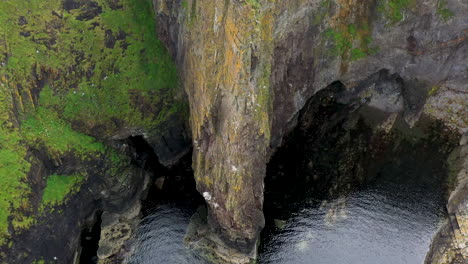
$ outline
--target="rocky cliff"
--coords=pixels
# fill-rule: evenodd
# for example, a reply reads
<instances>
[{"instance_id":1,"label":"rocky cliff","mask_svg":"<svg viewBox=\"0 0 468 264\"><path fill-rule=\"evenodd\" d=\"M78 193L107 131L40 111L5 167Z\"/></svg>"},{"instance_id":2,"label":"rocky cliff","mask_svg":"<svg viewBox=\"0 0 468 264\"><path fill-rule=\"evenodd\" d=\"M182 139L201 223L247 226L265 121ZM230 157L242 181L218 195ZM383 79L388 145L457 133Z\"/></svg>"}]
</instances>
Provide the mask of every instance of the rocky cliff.
<instances>
[{"instance_id":1,"label":"rocky cliff","mask_svg":"<svg viewBox=\"0 0 468 264\"><path fill-rule=\"evenodd\" d=\"M221 1L195 0L173 1L157 0L155 4L160 38L172 51L181 70L183 82L190 101L190 118L194 145L193 164L198 191L203 194L208 205L208 222L211 231L200 235L199 242L189 241L199 247L213 247L220 258L233 262L246 262L255 256L255 244L264 222L262 214L263 182L266 161L288 132L295 126L299 111L311 96L335 81L340 81L349 93L349 98L359 98L375 108L401 117L412 127L422 114L441 120L458 133L467 133L467 91L468 21L465 15L468 10L468 4L463 1L373 0L366 1L348 0L297 0L285 1L263 0L231 0Z\"/></svg>"},{"instance_id":2,"label":"rocky cliff","mask_svg":"<svg viewBox=\"0 0 468 264\"><path fill-rule=\"evenodd\" d=\"M150 175L131 162L135 153L126 140L130 136L142 135L156 150L161 162L165 164L173 163L190 148L190 132L186 130L187 108L186 98L180 84L176 67L163 45L157 38L151 0L94 1L82 0L22 1L1 1L0 6L0 243L0 263L48 263L57 259L58 263L73 263L80 241L81 228L92 219L95 211L124 212L138 204Z\"/></svg>"},{"instance_id":3,"label":"rocky cliff","mask_svg":"<svg viewBox=\"0 0 468 264\"><path fill-rule=\"evenodd\" d=\"M404 120L409 127L416 126L422 117L440 121L458 135L467 134L468 70L468 2L460 0L180 0L33 0L4 0L0 5L0 261L11 263L43 263L57 259L61 263L74 263L80 230L97 211L104 211L105 227L125 212L132 214L145 190L149 175L131 160L137 154L126 139L140 134L150 144L164 165L174 164L193 144L193 166L198 190L208 204L207 229L199 226L187 238L188 243L221 262L244 263L254 260L259 234L264 224L263 207L264 176L270 156L297 124L301 109L314 106L312 97L333 83L341 83L340 103L365 105L388 114L385 124L391 128L395 120ZM466 165L450 167L458 181L448 203L450 220L441 230L427 259L427 263L462 263L467 256L466 199ZM466 164L466 135L461 141L462 149L449 159ZM101 248L100 254L108 256L116 251ZM64 229L55 233L58 226Z\"/></svg>"}]
</instances>

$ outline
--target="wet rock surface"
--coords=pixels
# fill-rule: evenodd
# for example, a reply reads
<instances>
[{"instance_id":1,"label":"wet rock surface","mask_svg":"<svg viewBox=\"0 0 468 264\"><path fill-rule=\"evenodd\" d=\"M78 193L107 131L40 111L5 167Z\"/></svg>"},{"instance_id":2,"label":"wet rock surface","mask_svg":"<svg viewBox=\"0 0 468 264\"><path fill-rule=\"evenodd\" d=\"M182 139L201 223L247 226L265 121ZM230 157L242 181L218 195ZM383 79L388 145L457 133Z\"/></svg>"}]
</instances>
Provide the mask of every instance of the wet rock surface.
<instances>
[{"instance_id":1,"label":"wet rock surface","mask_svg":"<svg viewBox=\"0 0 468 264\"><path fill-rule=\"evenodd\" d=\"M129 249L123 246L133 237L133 234L138 222L141 209L141 204L138 199L128 210L121 214L110 213L108 212L103 212L102 216L101 231L97 256L99 259L99 263L111 263L120 262L130 253L125 251Z\"/></svg>"}]
</instances>

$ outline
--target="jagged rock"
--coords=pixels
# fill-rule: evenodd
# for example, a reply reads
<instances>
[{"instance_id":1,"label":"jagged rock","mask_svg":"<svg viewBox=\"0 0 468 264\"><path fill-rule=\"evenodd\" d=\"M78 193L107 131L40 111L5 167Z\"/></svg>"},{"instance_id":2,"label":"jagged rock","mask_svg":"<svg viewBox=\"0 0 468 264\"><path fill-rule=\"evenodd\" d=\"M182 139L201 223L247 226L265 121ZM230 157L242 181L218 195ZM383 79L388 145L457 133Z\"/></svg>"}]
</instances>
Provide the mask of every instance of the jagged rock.
<instances>
[{"instance_id":1,"label":"jagged rock","mask_svg":"<svg viewBox=\"0 0 468 264\"><path fill-rule=\"evenodd\" d=\"M103 212L102 216L101 231L97 255L99 259L99 263L113 263L112 259L117 259L120 263L127 255L132 254L124 246L132 237L133 239L134 230L137 226L139 221L139 216L141 209L141 201L134 201L134 204L127 210L121 213L117 213Z\"/></svg>"},{"instance_id":2,"label":"jagged rock","mask_svg":"<svg viewBox=\"0 0 468 264\"><path fill-rule=\"evenodd\" d=\"M280 230L284 229L286 225L286 221L284 220L278 219L274 219L274 221L276 228L280 229Z\"/></svg>"},{"instance_id":3,"label":"jagged rock","mask_svg":"<svg viewBox=\"0 0 468 264\"><path fill-rule=\"evenodd\" d=\"M155 181L155 184L158 189L161 190L162 190L164 185L165 179L165 177L159 177L161 178L157 178Z\"/></svg>"}]
</instances>

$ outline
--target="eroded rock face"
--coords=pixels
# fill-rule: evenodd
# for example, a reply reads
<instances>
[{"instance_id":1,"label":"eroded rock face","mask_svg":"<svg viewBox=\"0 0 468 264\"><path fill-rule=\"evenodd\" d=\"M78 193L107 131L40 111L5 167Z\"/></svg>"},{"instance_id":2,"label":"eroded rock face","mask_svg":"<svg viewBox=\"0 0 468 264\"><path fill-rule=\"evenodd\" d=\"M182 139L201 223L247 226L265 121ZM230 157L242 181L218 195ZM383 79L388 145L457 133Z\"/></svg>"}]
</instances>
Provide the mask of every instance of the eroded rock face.
<instances>
[{"instance_id":1,"label":"eroded rock face","mask_svg":"<svg viewBox=\"0 0 468 264\"><path fill-rule=\"evenodd\" d=\"M270 132L269 118L270 100L268 79L270 67L268 62L271 44L262 40L271 39L271 26L268 22L263 25L257 21L270 19L249 4L232 1L193 1L188 6L161 1L156 3L158 12L162 15L166 12L176 12L180 9L180 23L185 23L180 29L176 46L183 46L176 52L184 77L184 85L190 100L191 124L194 148L193 163L197 188L203 195L209 207L208 220L213 234L219 238L220 247L236 249L244 254L254 256L255 244L264 222L262 211L263 183Z\"/></svg>"},{"instance_id":2,"label":"eroded rock face","mask_svg":"<svg viewBox=\"0 0 468 264\"><path fill-rule=\"evenodd\" d=\"M159 160L166 165L172 164L190 150L191 145L188 127L188 104L178 79L178 73L170 55L155 35L155 22L151 1L105 0L80 0L38 1L0 1L0 157L0 263L41 263L46 262L73 263L80 245L80 231L97 210L118 214L123 213L144 196L144 184L149 174L135 165L130 157L136 153L124 141L131 136L142 135L159 156Z\"/></svg>"},{"instance_id":3,"label":"eroded rock face","mask_svg":"<svg viewBox=\"0 0 468 264\"><path fill-rule=\"evenodd\" d=\"M254 244L263 225L262 206L265 163L275 148L281 144L282 139L296 124L299 111L310 97L338 79L346 88L350 98L359 98L375 108L401 116L412 127L423 113L439 119L462 134L467 131L467 87L466 62L468 55L467 17L468 5L462 1L410 1L396 4L385 1L338 0L334 1L304 0L275 1L260 0L244 1L240 0L212 1L197 0L183 1L160 0L155 2L160 37L170 49L181 69L184 85L189 97L194 150L193 163L198 191L204 195L208 205L208 218L211 230L225 245L249 256L254 256Z\"/></svg>"},{"instance_id":4,"label":"eroded rock face","mask_svg":"<svg viewBox=\"0 0 468 264\"><path fill-rule=\"evenodd\" d=\"M364 100L355 94L352 98L342 83L337 82L318 92L308 101L299 114L298 124L291 133L284 138L282 147L275 154L269 163L266 181L266 198L267 232L263 233L269 235L272 230L272 217L290 218L288 204L300 204L311 199L312 195L330 197L334 200L324 219L327 224L337 221L346 213L342 209L347 202L349 192L368 184L385 181L408 185L415 184L434 187L428 193L439 192L445 194L431 200L443 207L452 189L457 183L457 173L466 173L460 167L459 161L466 159L466 154L460 153L458 132L449 129L440 121L423 114L411 129L402 114L382 111L370 105L373 96L380 98L380 94L371 94L377 84L391 87L399 77L380 71L377 75L383 78L371 78L358 85L360 92L369 96ZM464 263L464 259L460 253L459 244L451 242L455 237L450 226L444 230L441 238L434 238L433 251L458 263ZM457 209L460 221L465 214L461 209ZM399 105L399 101L392 100L384 104ZM466 198L466 192L460 191L458 197ZM463 209L464 205L458 201L453 203ZM400 100L407 101L404 92ZM466 184L458 180L459 188ZM387 97L398 94L397 89ZM330 206L325 199L321 205ZM264 250L269 254L270 250L268 246Z\"/></svg>"},{"instance_id":5,"label":"eroded rock face","mask_svg":"<svg viewBox=\"0 0 468 264\"><path fill-rule=\"evenodd\" d=\"M2 255L0 259L9 263L32 263L41 259L52 261L55 257L59 263L74 263L80 246L80 236L83 226L93 226L94 216L97 210L104 210L115 215L126 215L140 200L149 181L150 173L128 164L118 168L111 168L114 164L109 164L104 160L90 160L83 165L80 161L71 158L63 160L64 165L53 171L59 174L66 174L80 166L86 166L88 173L95 176L81 185L81 189L72 195L62 204L43 208L44 212L37 212L35 216L37 222L29 228L20 232L13 233L10 244L7 250L2 248ZM36 172L41 173L35 175L46 177L51 174L51 161L44 160ZM41 204L41 192L37 190L37 197L32 198L32 203ZM110 175L109 170L115 172ZM41 188L40 184L36 188Z\"/></svg>"},{"instance_id":6,"label":"eroded rock face","mask_svg":"<svg viewBox=\"0 0 468 264\"><path fill-rule=\"evenodd\" d=\"M138 215L139 216L141 208L141 202L137 199L127 210L121 213L115 213L106 211L102 213L101 232L99 242L99 247L97 253L97 257L100 259L98 263L109 263L122 262L129 253L129 249L125 248L125 244L134 236L133 232L139 221ZM143 186L148 185L147 181Z\"/></svg>"}]
</instances>

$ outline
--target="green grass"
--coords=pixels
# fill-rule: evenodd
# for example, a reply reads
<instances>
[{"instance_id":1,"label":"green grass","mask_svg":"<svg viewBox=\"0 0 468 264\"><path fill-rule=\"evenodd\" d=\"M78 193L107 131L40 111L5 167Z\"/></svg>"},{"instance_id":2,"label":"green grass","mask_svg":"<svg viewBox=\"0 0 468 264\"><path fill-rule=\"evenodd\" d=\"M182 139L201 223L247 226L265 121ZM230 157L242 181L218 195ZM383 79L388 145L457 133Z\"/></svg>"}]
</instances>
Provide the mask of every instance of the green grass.
<instances>
[{"instance_id":1,"label":"green grass","mask_svg":"<svg viewBox=\"0 0 468 264\"><path fill-rule=\"evenodd\" d=\"M245 0L245 2L253 7L253 8L258 9L261 7L259 1L260 0Z\"/></svg>"},{"instance_id":2,"label":"green grass","mask_svg":"<svg viewBox=\"0 0 468 264\"><path fill-rule=\"evenodd\" d=\"M101 129L97 136L105 137L113 134L123 127L143 129L151 133L158 133L159 125L187 110L187 105L178 93L179 80L175 65L167 51L157 37L151 0L120 0L121 9L112 9L107 0L96 0L103 12L96 16L80 20L79 16L86 12L86 8L67 11L63 9L62 0L2 0L0 4L0 80L0 245L5 243L9 237L9 227L16 231L29 227L34 222L33 209L30 202L31 192L28 177L32 159L28 156L28 148L44 149L51 159L58 159L66 154L72 154L84 161L111 155L110 162L119 167L123 161L119 155L111 151L92 136L97 127ZM71 183L55 181L57 176L50 176L44 200L52 205L64 200L66 193L73 193L69 188Z\"/></svg>"},{"instance_id":3,"label":"green grass","mask_svg":"<svg viewBox=\"0 0 468 264\"><path fill-rule=\"evenodd\" d=\"M380 12L384 14L390 22L391 24L395 24L403 20L404 18L404 13L410 8L415 6L416 2L416 0L380 0L378 8Z\"/></svg>"},{"instance_id":4,"label":"green grass","mask_svg":"<svg viewBox=\"0 0 468 264\"><path fill-rule=\"evenodd\" d=\"M350 60L353 61L359 60L359 59L367 57L367 54L362 50L358 48L353 48L350 52Z\"/></svg>"},{"instance_id":5,"label":"green grass","mask_svg":"<svg viewBox=\"0 0 468 264\"><path fill-rule=\"evenodd\" d=\"M454 17L454 12L447 8L447 1L445 0L439 0L438 4L437 5L437 14L445 21L447 21Z\"/></svg>"},{"instance_id":6,"label":"green grass","mask_svg":"<svg viewBox=\"0 0 468 264\"><path fill-rule=\"evenodd\" d=\"M103 144L99 142L94 138L78 132L72 129L69 123L59 118L56 112L40 106L34 113L23 122L22 129L23 138L27 141L29 146L32 146L38 149L46 149L50 157L58 157L68 152L72 152L83 159L91 155L91 156L96 157L105 152L105 148Z\"/></svg>"},{"instance_id":7,"label":"green grass","mask_svg":"<svg viewBox=\"0 0 468 264\"><path fill-rule=\"evenodd\" d=\"M28 172L30 168L30 163L25 159L26 153L26 149L21 143L21 138L18 132L13 129L0 128L0 244L4 243L7 236L9 223L8 218L12 216L12 223L14 227L27 227L31 223L31 219L22 215L19 210L27 208L29 202L28 197L31 192L30 187L25 184Z\"/></svg>"},{"instance_id":8,"label":"green grass","mask_svg":"<svg viewBox=\"0 0 468 264\"><path fill-rule=\"evenodd\" d=\"M375 53L376 49L370 47L372 43L372 39L370 36L370 31L367 25L361 25L351 24L346 26L334 29L329 29L325 32L325 36L332 41L334 46L331 50L331 54L334 56L340 56L344 60L348 60L355 61L366 57Z\"/></svg>"},{"instance_id":9,"label":"green grass","mask_svg":"<svg viewBox=\"0 0 468 264\"><path fill-rule=\"evenodd\" d=\"M65 201L67 196L79 190L79 187L85 178L83 175L66 175L68 176L52 174L47 179L47 184L43 192L42 201L41 203L43 207L49 206L53 206L61 204Z\"/></svg>"},{"instance_id":10,"label":"green grass","mask_svg":"<svg viewBox=\"0 0 468 264\"><path fill-rule=\"evenodd\" d=\"M54 78L47 78L51 92L47 92L46 104L51 105L69 121L82 120L84 132L90 132L94 126L103 126L111 132L119 128L114 124L116 119L129 126L142 127L156 127L159 121L164 120L178 110L173 88L178 86L178 76L175 65L162 43L157 39L152 4L150 0L122 0L123 9L114 10L108 5L108 1L98 0L103 12L91 20L77 20L81 10L73 10L69 13L61 9L61 1L22 0L0 2L0 9L6 11L0 21L4 24L0 30L0 34L6 35L6 50L9 55L7 67L3 69L11 82L30 89L34 86L31 77L31 71L39 76L47 74ZM28 106L32 103L27 96L22 96L23 110L28 110ZM28 24L19 26L18 19L22 16L27 18ZM112 46L107 46L109 35L115 40ZM21 36L18 32L30 32L30 37ZM55 11L59 16L51 15L51 10ZM151 108L144 111L141 106ZM56 25L60 30L55 29L52 25Z\"/></svg>"},{"instance_id":11,"label":"green grass","mask_svg":"<svg viewBox=\"0 0 468 264\"><path fill-rule=\"evenodd\" d=\"M338 31L331 29L329 29L329 30L325 32L326 36L327 37L333 41L334 45L332 51L334 55L344 55L352 48L352 44L353 38L349 34L347 31Z\"/></svg>"},{"instance_id":12,"label":"green grass","mask_svg":"<svg viewBox=\"0 0 468 264\"><path fill-rule=\"evenodd\" d=\"M181 6L186 10L188 10L189 6L188 1L187 0L183 0L181 3Z\"/></svg>"},{"instance_id":13,"label":"green grass","mask_svg":"<svg viewBox=\"0 0 468 264\"><path fill-rule=\"evenodd\" d=\"M15 123L11 121L13 102L12 95L3 77L0 81L0 245L5 243L8 237L9 217L12 217L11 224L15 227L27 227L33 220L21 214L20 209L27 208L29 201L27 198L31 191L29 186L25 184L28 172L30 168L30 164L25 158L27 153L27 149L22 143L22 137Z\"/></svg>"}]
</instances>

